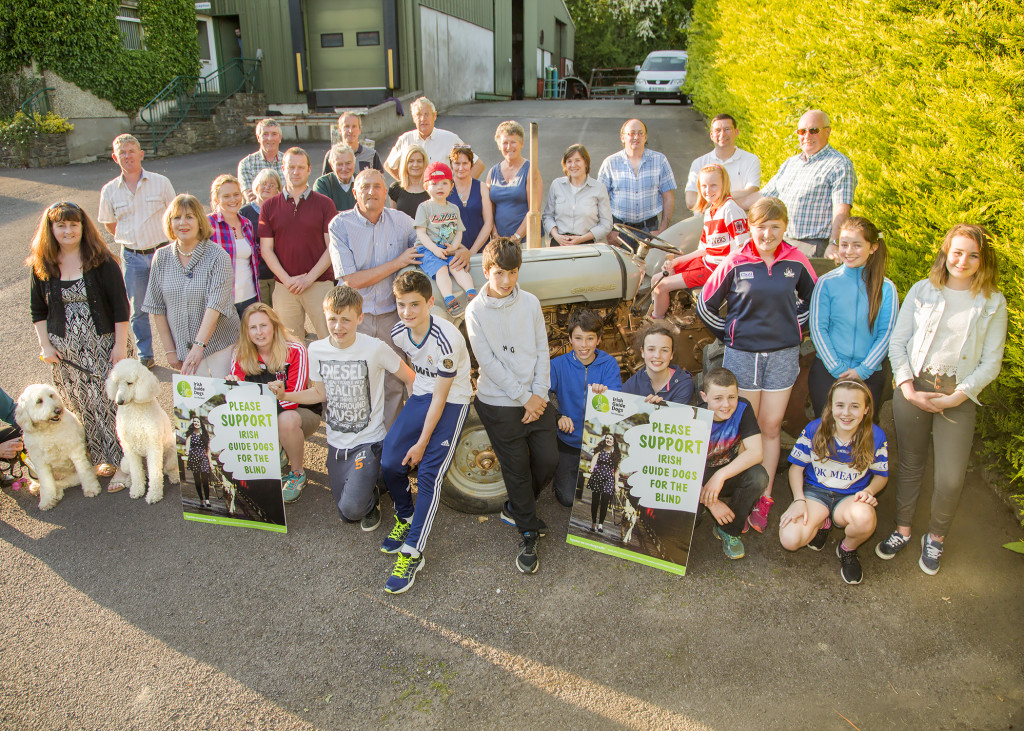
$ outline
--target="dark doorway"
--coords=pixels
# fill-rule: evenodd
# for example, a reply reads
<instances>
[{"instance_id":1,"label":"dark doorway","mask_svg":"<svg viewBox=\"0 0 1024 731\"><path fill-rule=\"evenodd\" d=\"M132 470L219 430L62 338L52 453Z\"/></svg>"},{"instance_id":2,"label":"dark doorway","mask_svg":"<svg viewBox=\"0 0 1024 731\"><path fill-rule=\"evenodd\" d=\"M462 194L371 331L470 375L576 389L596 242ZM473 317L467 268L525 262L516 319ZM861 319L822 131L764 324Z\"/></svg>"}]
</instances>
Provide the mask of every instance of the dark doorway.
<instances>
[{"instance_id":1,"label":"dark doorway","mask_svg":"<svg viewBox=\"0 0 1024 731\"><path fill-rule=\"evenodd\" d=\"M512 100L520 100L524 99L525 79L524 24L524 0L512 0L512 69L511 73L512 85Z\"/></svg>"}]
</instances>

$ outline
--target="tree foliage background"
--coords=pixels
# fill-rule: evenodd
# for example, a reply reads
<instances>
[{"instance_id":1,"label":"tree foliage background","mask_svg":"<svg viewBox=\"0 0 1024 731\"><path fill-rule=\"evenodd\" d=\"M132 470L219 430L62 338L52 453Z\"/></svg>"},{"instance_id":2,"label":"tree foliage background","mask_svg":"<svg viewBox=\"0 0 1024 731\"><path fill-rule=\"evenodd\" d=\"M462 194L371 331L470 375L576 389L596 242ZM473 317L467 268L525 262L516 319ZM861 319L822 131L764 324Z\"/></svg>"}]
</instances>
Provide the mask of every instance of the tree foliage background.
<instances>
[{"instance_id":1,"label":"tree foliage background","mask_svg":"<svg viewBox=\"0 0 1024 731\"><path fill-rule=\"evenodd\" d=\"M642 63L647 54L654 50L685 49L693 0L565 0L575 23L574 66L576 75L585 80L589 80L591 68L630 67Z\"/></svg>"},{"instance_id":2,"label":"tree foliage background","mask_svg":"<svg viewBox=\"0 0 1024 731\"><path fill-rule=\"evenodd\" d=\"M853 213L871 218L884 233L890 253L889 275L903 293L927 272L946 230L960 221L983 223L993 234L1000 261L1002 290L1008 299L1010 320L1005 358L1000 378L982 397L987 406L979 411L980 431L990 458L1020 486L1024 477L1024 277L1024 209L1021 204L1024 178L1024 18L1019 0L820 0L814 4L759 0L696 0L690 36L688 84L695 104L706 116L728 111L740 121L741 145L760 155L766 176L795 151L795 123L806 108L819 107L832 115L832 144L852 158L859 178Z\"/></svg>"}]
</instances>

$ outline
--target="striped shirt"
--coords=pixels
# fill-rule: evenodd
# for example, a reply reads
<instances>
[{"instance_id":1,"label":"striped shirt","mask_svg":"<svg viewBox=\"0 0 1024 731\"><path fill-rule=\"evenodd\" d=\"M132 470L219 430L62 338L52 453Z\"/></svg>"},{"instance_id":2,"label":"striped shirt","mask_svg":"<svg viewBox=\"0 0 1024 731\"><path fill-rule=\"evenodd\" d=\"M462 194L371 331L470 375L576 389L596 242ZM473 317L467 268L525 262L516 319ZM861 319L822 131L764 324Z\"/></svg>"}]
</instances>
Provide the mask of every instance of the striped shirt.
<instances>
[{"instance_id":1,"label":"striped shirt","mask_svg":"<svg viewBox=\"0 0 1024 731\"><path fill-rule=\"evenodd\" d=\"M329 230L330 242L329 249L336 281L357 272L373 268L397 258L408 248L417 244L417 238L412 219L400 211L385 208L375 225L362 215L358 208L338 213L330 223ZM380 315L395 312L397 307L392 287L396 274L390 274L375 284L359 289L363 299L363 314Z\"/></svg>"},{"instance_id":2,"label":"striped shirt","mask_svg":"<svg viewBox=\"0 0 1024 731\"><path fill-rule=\"evenodd\" d=\"M390 332L394 344L408 354L410 363L415 373L412 395L433 395L437 378L454 378L445 403L468 404L472 397L472 386L470 382L470 362L468 350L465 340L457 328L448 321L431 316L429 330L421 342L415 343L410 327L399 321Z\"/></svg>"},{"instance_id":3,"label":"striped shirt","mask_svg":"<svg viewBox=\"0 0 1024 731\"><path fill-rule=\"evenodd\" d=\"M626 223L638 223L661 214L663 209L662 195L677 188L673 172L666 156L659 152L645 149L638 169L635 173L624 149L610 156L602 162L597 179L607 187L613 216Z\"/></svg>"},{"instance_id":4,"label":"striped shirt","mask_svg":"<svg viewBox=\"0 0 1024 731\"><path fill-rule=\"evenodd\" d=\"M163 227L163 214L175 196L173 186L165 176L144 169L134 194L124 180L123 174L105 184L101 190L97 220L101 223L116 223L114 241L130 250L144 250L152 248L167 241L167 236Z\"/></svg>"},{"instance_id":5,"label":"striped shirt","mask_svg":"<svg viewBox=\"0 0 1024 731\"><path fill-rule=\"evenodd\" d=\"M143 310L150 314L166 316L174 343L177 360L184 361L198 334L201 322L207 310L211 309L221 313L214 331L205 344L206 355L218 352L235 344L239 335L239 319L234 306L232 282L233 274L230 258L224 250L210 241L201 241L196 246L187 266L183 267L177 254L177 243L161 249L154 254Z\"/></svg>"},{"instance_id":6,"label":"striped shirt","mask_svg":"<svg viewBox=\"0 0 1024 731\"><path fill-rule=\"evenodd\" d=\"M853 465L852 443L843 443L833 436L831 447L832 454L820 456L813 451L813 439L821 425L821 419L815 419L805 427L789 455L789 463L804 467L804 483L808 485L839 494L853 494L867 487L875 475L888 477L888 447L885 432L877 425L871 424L874 454L871 464L864 471L856 470Z\"/></svg>"},{"instance_id":7,"label":"striped shirt","mask_svg":"<svg viewBox=\"0 0 1024 731\"><path fill-rule=\"evenodd\" d=\"M280 174L283 182L283 170L282 166L283 154L279 150L275 159L268 162L260 149L243 158L238 164L237 177L241 182L243 193L251 191L253 183L258 173L264 169L271 168Z\"/></svg>"},{"instance_id":8,"label":"striped shirt","mask_svg":"<svg viewBox=\"0 0 1024 731\"><path fill-rule=\"evenodd\" d=\"M213 229L211 240L221 246L228 253L232 263L232 271L235 272L235 236L232 228L220 213L212 213L207 215ZM253 286L255 286L257 301L260 297L259 288L259 269L260 255L259 240L256 238L252 223L246 217L239 215L241 232L251 249L250 265L252 273Z\"/></svg>"},{"instance_id":9,"label":"striped shirt","mask_svg":"<svg viewBox=\"0 0 1024 731\"><path fill-rule=\"evenodd\" d=\"M778 197L786 204L789 216L789 226L786 233L787 239L829 239L836 207L843 204L852 205L856 184L855 172L851 160L830 146L826 146L806 160L801 152L786 160L761 191L763 196Z\"/></svg>"}]
</instances>

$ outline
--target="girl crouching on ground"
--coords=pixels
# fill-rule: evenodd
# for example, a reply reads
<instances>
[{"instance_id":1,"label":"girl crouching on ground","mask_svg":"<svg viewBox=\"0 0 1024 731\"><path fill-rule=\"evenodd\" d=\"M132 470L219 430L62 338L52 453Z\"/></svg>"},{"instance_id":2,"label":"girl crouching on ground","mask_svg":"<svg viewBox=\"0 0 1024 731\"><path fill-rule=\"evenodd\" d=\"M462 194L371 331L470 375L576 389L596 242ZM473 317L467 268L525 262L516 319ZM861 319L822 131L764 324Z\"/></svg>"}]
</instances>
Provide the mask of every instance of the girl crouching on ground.
<instances>
[{"instance_id":1,"label":"girl crouching on ground","mask_svg":"<svg viewBox=\"0 0 1024 731\"><path fill-rule=\"evenodd\" d=\"M829 391L827 406L821 418L808 423L789 456L791 464L789 478L794 501L780 519L780 539L784 548L794 551L804 546L820 551L826 543L832 522L845 530L844 538L836 548L841 563L841 576L847 584L861 583L862 573L856 548L870 538L876 527L876 496L884 487L888 478L887 440L882 429L872 423L873 408L870 390L860 379L838 380Z\"/></svg>"},{"instance_id":2,"label":"girl crouching on ground","mask_svg":"<svg viewBox=\"0 0 1024 731\"><path fill-rule=\"evenodd\" d=\"M286 400L290 394L308 388L308 357L305 346L291 337L277 313L265 303L255 303L243 312L239 343L232 362L229 379L267 384L278 399L278 428L280 441L292 470L282 478L285 502L294 502L300 496L306 480L303 464L305 440L315 433L320 423L320 415L311 408Z\"/></svg>"}]
</instances>

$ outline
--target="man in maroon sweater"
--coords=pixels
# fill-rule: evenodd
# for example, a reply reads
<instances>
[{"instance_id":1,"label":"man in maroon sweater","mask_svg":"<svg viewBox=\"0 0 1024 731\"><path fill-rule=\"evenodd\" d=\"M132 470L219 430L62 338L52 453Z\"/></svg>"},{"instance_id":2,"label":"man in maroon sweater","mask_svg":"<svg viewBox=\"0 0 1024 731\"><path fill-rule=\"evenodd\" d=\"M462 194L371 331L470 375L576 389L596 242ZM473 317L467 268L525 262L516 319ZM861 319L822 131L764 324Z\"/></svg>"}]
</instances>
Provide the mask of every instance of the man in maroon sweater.
<instances>
[{"instance_id":1,"label":"man in maroon sweater","mask_svg":"<svg viewBox=\"0 0 1024 731\"><path fill-rule=\"evenodd\" d=\"M309 155L302 148L292 147L285 152L283 162L285 190L264 202L260 211L258 234L260 238L262 256L280 284L274 288L273 306L289 329L300 338L305 334L305 321L307 314L319 339L329 337L322 306L324 297L333 286L331 260L328 251L328 225L337 213L333 200L313 190L308 184L311 167Z\"/></svg>"}]
</instances>

